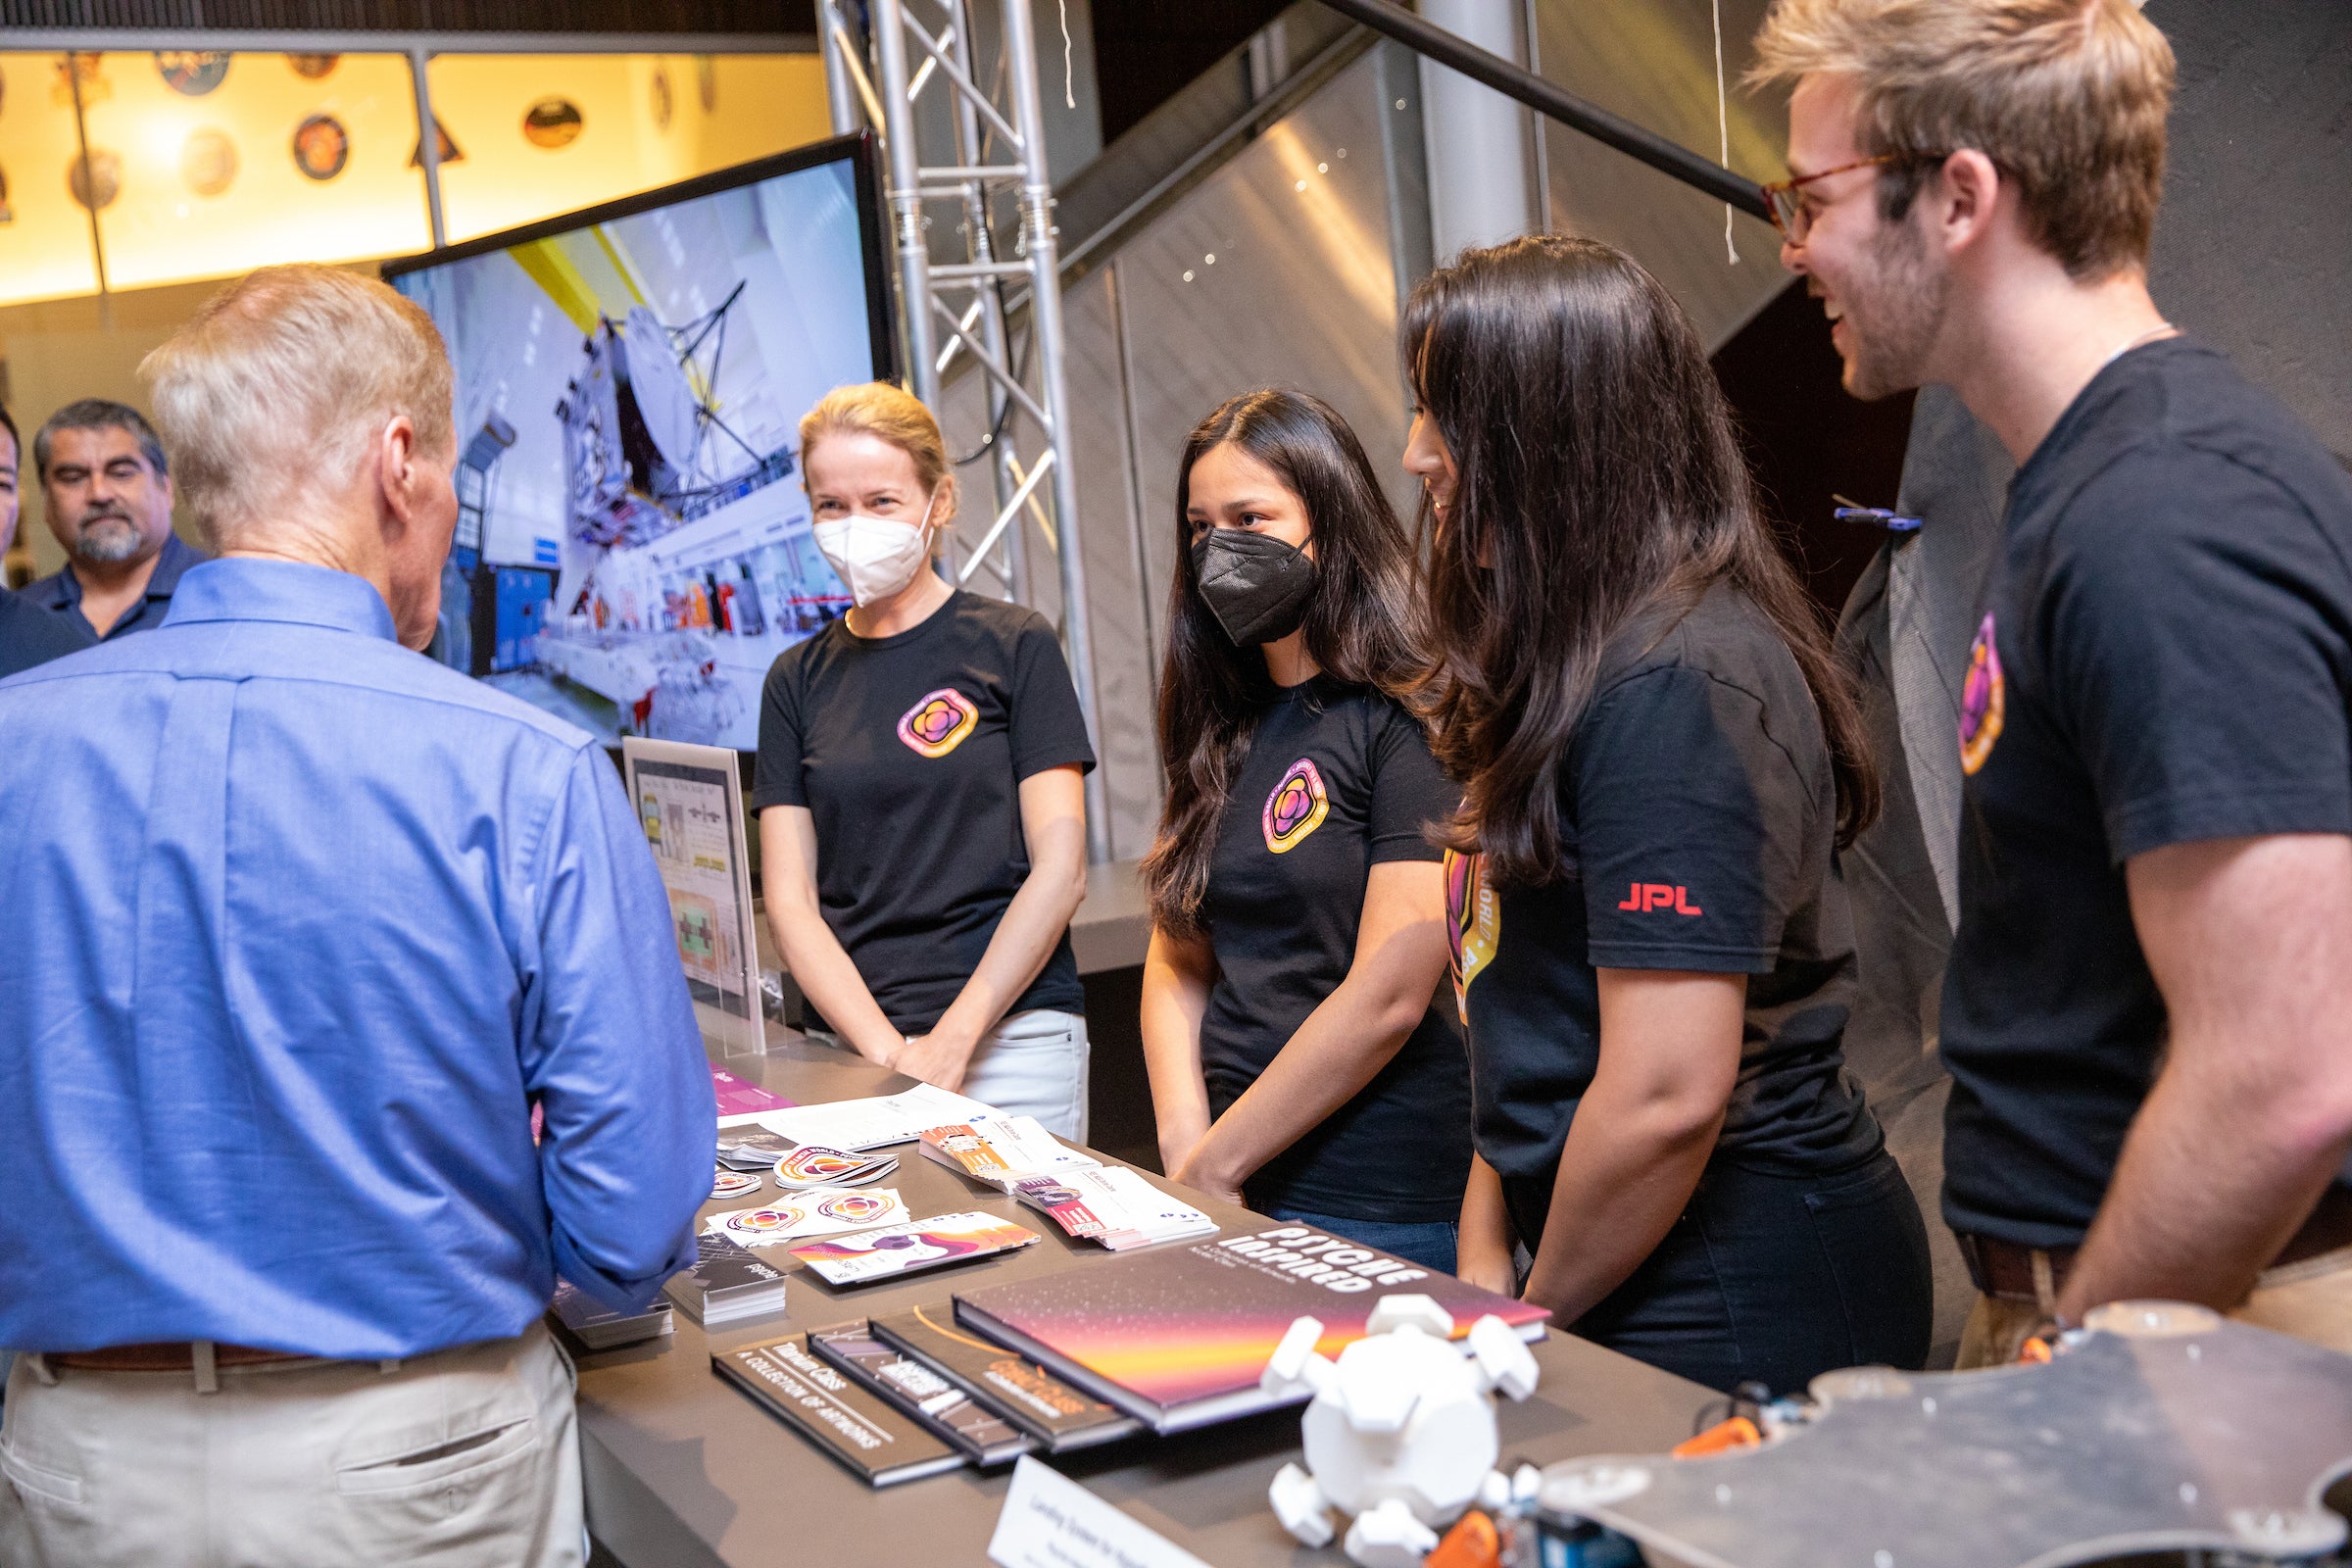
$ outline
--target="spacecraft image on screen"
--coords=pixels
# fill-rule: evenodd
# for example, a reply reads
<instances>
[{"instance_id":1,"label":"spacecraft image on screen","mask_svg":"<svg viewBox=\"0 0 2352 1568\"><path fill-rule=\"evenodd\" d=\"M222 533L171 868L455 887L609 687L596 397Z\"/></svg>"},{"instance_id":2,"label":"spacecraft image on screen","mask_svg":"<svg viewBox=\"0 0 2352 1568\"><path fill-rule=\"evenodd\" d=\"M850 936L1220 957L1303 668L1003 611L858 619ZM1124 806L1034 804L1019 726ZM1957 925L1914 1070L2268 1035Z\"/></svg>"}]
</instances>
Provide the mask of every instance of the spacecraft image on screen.
<instances>
[{"instance_id":1,"label":"spacecraft image on screen","mask_svg":"<svg viewBox=\"0 0 2352 1568\"><path fill-rule=\"evenodd\" d=\"M454 361L460 514L432 656L613 742L626 735L755 749L760 685L775 656L849 608L848 593L814 547L799 465L798 416L832 387L887 373L877 343L879 263L863 214L856 144L830 143L830 156L767 161L803 166L710 190L712 179L593 213L385 269L388 281L434 317Z\"/></svg>"}]
</instances>

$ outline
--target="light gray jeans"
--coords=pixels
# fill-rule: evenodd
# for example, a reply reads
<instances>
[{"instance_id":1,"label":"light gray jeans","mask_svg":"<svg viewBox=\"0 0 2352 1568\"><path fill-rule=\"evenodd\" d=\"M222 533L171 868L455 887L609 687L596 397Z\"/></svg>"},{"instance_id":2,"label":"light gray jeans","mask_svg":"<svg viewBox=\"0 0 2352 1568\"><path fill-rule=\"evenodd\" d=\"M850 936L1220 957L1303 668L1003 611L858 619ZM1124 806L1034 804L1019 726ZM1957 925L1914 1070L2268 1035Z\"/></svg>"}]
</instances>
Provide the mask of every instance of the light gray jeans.
<instances>
[{"instance_id":1,"label":"light gray jeans","mask_svg":"<svg viewBox=\"0 0 2352 1568\"><path fill-rule=\"evenodd\" d=\"M1034 1009L1005 1016L974 1052L959 1092L1008 1114L1028 1114L1057 1138L1083 1144L1087 1133L1091 1047L1084 1015L1051 1009Z\"/></svg>"},{"instance_id":2,"label":"light gray jeans","mask_svg":"<svg viewBox=\"0 0 2352 1568\"><path fill-rule=\"evenodd\" d=\"M10 1377L0 1441L0 1560L13 1568L141 1568L177 1563L235 1563L241 1568L580 1568L584 1536L571 1366L542 1324L521 1335L394 1363L304 1361L219 1369L217 1392L200 1393L191 1373L89 1371L56 1366L21 1355Z\"/></svg>"},{"instance_id":3,"label":"light gray jeans","mask_svg":"<svg viewBox=\"0 0 2352 1568\"><path fill-rule=\"evenodd\" d=\"M1028 1114L1057 1138L1082 1144L1087 1135L1091 1049L1085 1016L1055 1009L1033 1009L1006 1016L976 1048L957 1092L1007 1114ZM845 1039L828 1031L809 1030L809 1037L844 1050L852 1050Z\"/></svg>"}]
</instances>

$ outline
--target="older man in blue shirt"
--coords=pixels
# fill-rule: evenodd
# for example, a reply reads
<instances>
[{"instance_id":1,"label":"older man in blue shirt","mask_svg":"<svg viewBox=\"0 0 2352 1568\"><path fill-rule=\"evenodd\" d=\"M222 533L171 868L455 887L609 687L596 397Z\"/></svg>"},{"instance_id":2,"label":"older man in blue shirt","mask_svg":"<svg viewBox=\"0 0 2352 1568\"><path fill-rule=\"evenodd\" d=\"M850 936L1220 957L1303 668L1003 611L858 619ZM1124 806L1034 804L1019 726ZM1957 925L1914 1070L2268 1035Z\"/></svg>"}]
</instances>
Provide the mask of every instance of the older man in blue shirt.
<instances>
[{"instance_id":1,"label":"older man in blue shirt","mask_svg":"<svg viewBox=\"0 0 2352 1568\"><path fill-rule=\"evenodd\" d=\"M586 735L422 659L455 517L450 368L429 318L380 284L325 268L275 268L227 287L144 367L189 507L220 559L188 570L160 628L0 681L0 901L14 930L0 968L0 1343L19 1348L0 1458L0 1560L40 1564L576 1564L581 1513L569 1372L540 1320L559 1273L614 1306L644 1302L694 1256L691 1220L709 1190L712 1095L657 872L610 763Z\"/></svg>"}]
</instances>

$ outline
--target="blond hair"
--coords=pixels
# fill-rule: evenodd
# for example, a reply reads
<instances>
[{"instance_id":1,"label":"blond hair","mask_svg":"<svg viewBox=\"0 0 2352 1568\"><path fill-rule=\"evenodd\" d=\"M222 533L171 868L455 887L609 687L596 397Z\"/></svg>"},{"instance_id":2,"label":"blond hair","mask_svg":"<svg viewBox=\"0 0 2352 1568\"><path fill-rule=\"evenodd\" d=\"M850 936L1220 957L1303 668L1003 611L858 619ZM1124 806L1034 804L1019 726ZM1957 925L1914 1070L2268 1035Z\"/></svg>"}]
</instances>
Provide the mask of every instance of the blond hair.
<instances>
[{"instance_id":1,"label":"blond hair","mask_svg":"<svg viewBox=\"0 0 2352 1568\"><path fill-rule=\"evenodd\" d=\"M347 483L388 419L403 413L414 422L424 451L445 454L452 442L452 372L440 334L424 310L376 280L336 269L306 264L263 268L221 289L139 367L176 473L176 496L216 551L242 527L292 515L309 498Z\"/></svg>"},{"instance_id":2,"label":"blond hair","mask_svg":"<svg viewBox=\"0 0 2352 1568\"><path fill-rule=\"evenodd\" d=\"M2018 187L2030 236L2082 281L2145 265L2161 194L2175 61L2169 43L2131 0L1775 0L1757 39L1751 85L1818 74L1849 76L1859 92L1857 136L1866 155L1904 159L1881 174L1881 210L1889 220L1899 220L1940 157L1965 148L1982 152Z\"/></svg>"},{"instance_id":3,"label":"blond hair","mask_svg":"<svg viewBox=\"0 0 2352 1568\"><path fill-rule=\"evenodd\" d=\"M929 409L911 394L890 382L873 382L841 386L826 394L800 421L801 459L805 470L809 453L823 435L865 433L906 452L926 492L936 489L950 466L940 426Z\"/></svg>"}]
</instances>

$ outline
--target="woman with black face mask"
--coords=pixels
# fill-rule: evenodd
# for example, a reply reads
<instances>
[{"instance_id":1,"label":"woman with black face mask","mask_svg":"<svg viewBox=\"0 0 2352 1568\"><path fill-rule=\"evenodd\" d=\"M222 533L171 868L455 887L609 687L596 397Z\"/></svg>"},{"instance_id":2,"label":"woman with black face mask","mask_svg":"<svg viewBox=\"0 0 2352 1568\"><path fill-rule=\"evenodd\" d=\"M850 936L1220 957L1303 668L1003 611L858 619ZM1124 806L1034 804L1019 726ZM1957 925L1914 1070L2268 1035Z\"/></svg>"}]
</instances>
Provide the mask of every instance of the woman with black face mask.
<instances>
[{"instance_id":1,"label":"woman with black face mask","mask_svg":"<svg viewBox=\"0 0 2352 1568\"><path fill-rule=\"evenodd\" d=\"M1477 1155L1462 1214L1461 1274L1494 1290L1514 1288L1514 1241L1534 1254L1523 1293L1580 1335L1721 1390L1751 1380L1793 1394L1821 1370L1870 1361L1917 1367L1928 1348L1931 1302L1926 1234L1915 1202L1840 1056L1856 959L1837 853L1876 811L1876 789L1857 713L1819 621L1761 520L1724 399L1689 320L1651 275L1605 244L1549 234L1469 252L1420 284L1408 306L1402 346L1419 404L1405 466L1424 480L1434 515L1428 595L1438 655L1432 692L1437 752L1465 794L1445 837L1457 975L1477 1088Z\"/></svg>"},{"instance_id":2,"label":"woman with black face mask","mask_svg":"<svg viewBox=\"0 0 2352 1568\"><path fill-rule=\"evenodd\" d=\"M1467 1067L1449 1004L1434 1001L1447 964L1442 869L1426 828L1455 805L1417 721L1396 699L1422 670L1408 543L1354 434L1331 407L1305 394L1261 390L1227 401L1191 434L1180 469L1176 518L1180 548L1157 713L1168 789L1159 834L1143 866L1155 921L1143 983L1143 1032L1165 1167L1177 1180L1448 1273L1470 1143Z\"/></svg>"}]
</instances>

